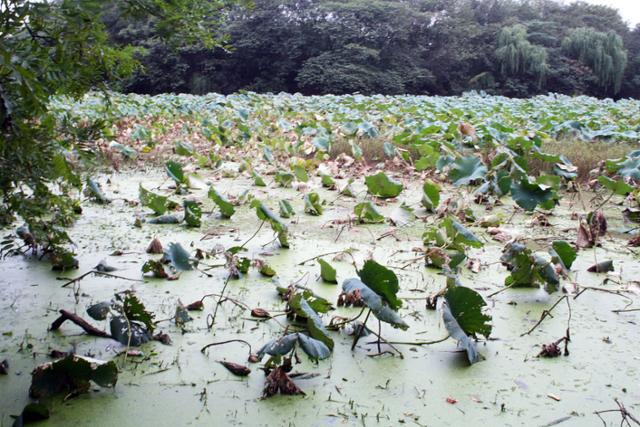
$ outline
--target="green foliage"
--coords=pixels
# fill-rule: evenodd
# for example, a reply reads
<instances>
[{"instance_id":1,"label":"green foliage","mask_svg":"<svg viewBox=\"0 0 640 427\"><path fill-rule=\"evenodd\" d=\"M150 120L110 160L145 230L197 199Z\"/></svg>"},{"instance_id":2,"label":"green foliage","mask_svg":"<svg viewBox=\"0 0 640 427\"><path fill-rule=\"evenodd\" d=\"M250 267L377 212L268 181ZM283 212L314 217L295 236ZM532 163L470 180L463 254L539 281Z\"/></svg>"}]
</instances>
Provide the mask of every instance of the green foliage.
<instances>
[{"instance_id":1,"label":"green foliage","mask_svg":"<svg viewBox=\"0 0 640 427\"><path fill-rule=\"evenodd\" d=\"M208 196L217 206L220 211L222 217L228 219L232 217L235 212L235 207L223 196L213 187L209 187Z\"/></svg>"},{"instance_id":2,"label":"green foliage","mask_svg":"<svg viewBox=\"0 0 640 427\"><path fill-rule=\"evenodd\" d=\"M422 204L426 209L430 211L434 211L438 207L440 200L440 192L441 190L439 185L429 180L426 180L423 186L423 191Z\"/></svg>"},{"instance_id":3,"label":"green foliage","mask_svg":"<svg viewBox=\"0 0 640 427\"><path fill-rule=\"evenodd\" d=\"M616 95L620 90L627 62L627 53L621 37L613 31L602 32L586 27L572 29L562 43L562 49L567 55L580 61L591 68L597 77L599 85L606 91L610 91Z\"/></svg>"},{"instance_id":4,"label":"green foliage","mask_svg":"<svg viewBox=\"0 0 640 427\"><path fill-rule=\"evenodd\" d=\"M385 219L383 215L382 215L371 201L366 201L356 205L354 208L354 212L359 222L369 224L383 223Z\"/></svg>"},{"instance_id":5,"label":"green foliage","mask_svg":"<svg viewBox=\"0 0 640 427\"><path fill-rule=\"evenodd\" d=\"M386 303L393 309L396 310L402 306L402 301L398 299L396 295L399 290L399 283L397 277L393 271L385 267L373 260L367 260L362 269L358 271L358 275L362 281L372 290L383 298Z\"/></svg>"},{"instance_id":6,"label":"green foliage","mask_svg":"<svg viewBox=\"0 0 640 427\"><path fill-rule=\"evenodd\" d=\"M328 283L337 284L337 276L336 269L332 266L326 261L320 258L319 257L318 262L320 266L320 271L321 277L324 281Z\"/></svg>"},{"instance_id":7,"label":"green foliage","mask_svg":"<svg viewBox=\"0 0 640 427\"><path fill-rule=\"evenodd\" d=\"M375 292L359 279L353 278L344 281L342 285L343 292L347 294L355 292L358 292L364 303L379 320L389 324L396 328L399 328L405 330L409 327L395 310L391 308L382 296Z\"/></svg>"},{"instance_id":8,"label":"green foliage","mask_svg":"<svg viewBox=\"0 0 640 427\"><path fill-rule=\"evenodd\" d=\"M502 29L498 36L495 54L500 68L500 72L504 75L514 75L527 74L536 79L538 86L542 85L548 68L547 63L547 50L543 47L534 45L527 40L527 28L519 23L510 27L506 27Z\"/></svg>"},{"instance_id":9,"label":"green foliage","mask_svg":"<svg viewBox=\"0 0 640 427\"><path fill-rule=\"evenodd\" d=\"M132 21L153 16L153 27L160 39L169 40L185 46L194 42L211 48L220 44L217 28L225 16L225 6L233 2L212 1L206 2L151 0L111 2L107 9L102 1L92 0L47 2L10 0L3 3L1 10L3 28L0 34L0 175L0 221L11 222L16 214L32 226L44 218L55 225L68 225L72 218L68 207L74 205L70 190L80 187L79 172L70 168L70 160L82 164L88 155L81 145L100 137L109 126L102 120L87 119L82 126L58 129L49 104L53 95L79 97L92 88L105 88L107 82L114 82L133 73L140 66L134 57L139 50L129 45L118 47L111 43L103 19L108 9L110 15ZM98 200L106 201L89 181L88 192Z\"/></svg>"},{"instance_id":10,"label":"green foliage","mask_svg":"<svg viewBox=\"0 0 640 427\"><path fill-rule=\"evenodd\" d=\"M269 222L273 230L276 234L280 245L284 248L289 248L289 237L288 230L287 226L276 217L270 209L266 207L263 203L257 200L255 200L251 203L251 207L256 209L256 214L260 220Z\"/></svg>"},{"instance_id":11,"label":"green foliage","mask_svg":"<svg viewBox=\"0 0 640 427\"><path fill-rule=\"evenodd\" d=\"M305 208L304 209L306 213L310 215L317 216L321 215L323 211L322 203L323 203L318 194L314 192L310 192L304 196L304 204Z\"/></svg>"},{"instance_id":12,"label":"green foliage","mask_svg":"<svg viewBox=\"0 0 640 427\"><path fill-rule=\"evenodd\" d=\"M401 192L403 188L402 184L390 178L383 172L376 173L378 174L365 177L365 183L370 194L382 198L390 198L397 197Z\"/></svg>"}]
</instances>

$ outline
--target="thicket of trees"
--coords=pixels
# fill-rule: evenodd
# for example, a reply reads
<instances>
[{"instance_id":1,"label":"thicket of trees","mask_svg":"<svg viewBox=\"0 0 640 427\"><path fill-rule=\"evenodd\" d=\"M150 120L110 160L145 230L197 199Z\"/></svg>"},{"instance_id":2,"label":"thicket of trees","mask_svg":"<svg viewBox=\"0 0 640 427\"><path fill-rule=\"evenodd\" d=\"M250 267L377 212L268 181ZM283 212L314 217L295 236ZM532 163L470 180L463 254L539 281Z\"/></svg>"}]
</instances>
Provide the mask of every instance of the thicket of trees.
<instances>
[{"instance_id":1,"label":"thicket of trees","mask_svg":"<svg viewBox=\"0 0 640 427\"><path fill-rule=\"evenodd\" d=\"M269 92L285 91L312 94L361 92L394 94L405 93L449 95L472 89L513 96L525 96L552 91L570 94L589 94L597 96L640 97L640 27L630 30L614 9L579 2L563 5L553 0L254 0L253 9L233 9L221 31L229 36L230 48L207 49L198 46L175 50L158 43L154 29L150 25L106 18L113 41L145 47L147 53L142 60L146 69L123 86L124 90L144 93L177 92L203 93L213 91L227 93L242 90Z\"/></svg>"}]
</instances>

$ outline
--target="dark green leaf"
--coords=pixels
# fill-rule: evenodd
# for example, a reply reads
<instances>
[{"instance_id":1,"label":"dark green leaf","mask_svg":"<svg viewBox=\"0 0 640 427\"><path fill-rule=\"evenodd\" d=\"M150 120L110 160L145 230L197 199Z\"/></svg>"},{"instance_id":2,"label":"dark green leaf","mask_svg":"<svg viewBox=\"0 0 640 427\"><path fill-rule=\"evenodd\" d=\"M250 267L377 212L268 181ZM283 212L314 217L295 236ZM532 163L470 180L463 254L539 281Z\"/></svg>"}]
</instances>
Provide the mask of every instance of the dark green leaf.
<instances>
[{"instance_id":1,"label":"dark green leaf","mask_svg":"<svg viewBox=\"0 0 640 427\"><path fill-rule=\"evenodd\" d=\"M86 311L88 315L95 320L105 320L110 312L111 308L111 301L106 301L89 306Z\"/></svg>"},{"instance_id":2,"label":"dark green leaf","mask_svg":"<svg viewBox=\"0 0 640 427\"><path fill-rule=\"evenodd\" d=\"M322 202L319 195L314 192L312 192L305 195L304 198L305 212L311 215L316 216L321 215L323 211Z\"/></svg>"},{"instance_id":3,"label":"dark green leaf","mask_svg":"<svg viewBox=\"0 0 640 427\"><path fill-rule=\"evenodd\" d=\"M577 257L577 252L568 242L564 241L555 241L552 243L552 247L561 262L566 269L570 269L573 263Z\"/></svg>"},{"instance_id":4,"label":"dark green leaf","mask_svg":"<svg viewBox=\"0 0 640 427\"><path fill-rule=\"evenodd\" d=\"M213 187L209 187L208 196L218 207L223 218L231 218L235 212L235 207L223 196Z\"/></svg>"},{"instance_id":5,"label":"dark green leaf","mask_svg":"<svg viewBox=\"0 0 640 427\"><path fill-rule=\"evenodd\" d=\"M357 217L358 221L361 223L373 224L378 223L383 223L385 219L379 212L375 206L371 201L366 201L356 205L354 208L354 212Z\"/></svg>"},{"instance_id":6,"label":"dark green leaf","mask_svg":"<svg viewBox=\"0 0 640 427\"><path fill-rule=\"evenodd\" d=\"M351 278L344 281L342 287L343 291L348 294L358 290L362 299L367 307L370 308L374 315L381 321L388 323L394 327L405 330L409 327L399 315L396 311L391 308L383 299L383 298L371 289L360 280L355 278Z\"/></svg>"},{"instance_id":7,"label":"dark green leaf","mask_svg":"<svg viewBox=\"0 0 640 427\"><path fill-rule=\"evenodd\" d=\"M385 173L379 172L378 174L365 177L365 183L370 194L382 198L390 198L397 197L401 192L403 188L402 184L389 178Z\"/></svg>"},{"instance_id":8,"label":"dark green leaf","mask_svg":"<svg viewBox=\"0 0 640 427\"><path fill-rule=\"evenodd\" d=\"M184 216L184 220L186 224L190 227L200 227L201 223L202 210L198 202L194 200L183 200Z\"/></svg>"},{"instance_id":9,"label":"dark green leaf","mask_svg":"<svg viewBox=\"0 0 640 427\"><path fill-rule=\"evenodd\" d=\"M193 268L190 255L179 243L170 243L168 247L164 250L164 258L171 263L174 268L179 271L183 271L192 270Z\"/></svg>"},{"instance_id":10,"label":"dark green leaf","mask_svg":"<svg viewBox=\"0 0 640 427\"><path fill-rule=\"evenodd\" d=\"M322 278L325 282L330 283L337 284L337 273L335 269L327 262L319 257L318 262L320 265L320 273Z\"/></svg>"},{"instance_id":11,"label":"dark green leaf","mask_svg":"<svg viewBox=\"0 0 640 427\"><path fill-rule=\"evenodd\" d=\"M532 211L539 205L545 209L551 209L555 204L555 192L551 187L530 182L526 177L518 182L514 181L511 185L511 191L514 201L521 207L527 211Z\"/></svg>"},{"instance_id":12,"label":"dark green leaf","mask_svg":"<svg viewBox=\"0 0 640 427\"><path fill-rule=\"evenodd\" d=\"M94 382L102 387L114 387L117 381L118 369L114 361L105 362L76 355L70 355L61 359L40 365L32 372L32 381L28 394L33 398L38 399L60 394L80 393L89 392L90 382Z\"/></svg>"},{"instance_id":13,"label":"dark green leaf","mask_svg":"<svg viewBox=\"0 0 640 427\"><path fill-rule=\"evenodd\" d=\"M389 305L392 309L396 310L402 306L402 301L396 297L399 290L399 286L398 279L394 272L373 260L367 260L362 269L358 271L358 275L362 281L372 290L383 298Z\"/></svg>"},{"instance_id":14,"label":"dark green leaf","mask_svg":"<svg viewBox=\"0 0 640 427\"><path fill-rule=\"evenodd\" d=\"M422 204L426 209L430 211L434 211L438 207L440 200L440 186L430 180L426 180L423 186L423 191Z\"/></svg>"},{"instance_id":15,"label":"dark green leaf","mask_svg":"<svg viewBox=\"0 0 640 427\"><path fill-rule=\"evenodd\" d=\"M466 335L474 337L480 335L486 338L490 336L492 329L491 323L492 317L483 313L487 305L480 294L474 290L463 286L448 287L444 296L451 313L460 327Z\"/></svg>"},{"instance_id":16,"label":"dark green leaf","mask_svg":"<svg viewBox=\"0 0 640 427\"><path fill-rule=\"evenodd\" d=\"M484 178L487 172L487 168L483 164L481 159L474 156L469 156L465 157L461 157L455 160L450 166L449 177L454 185L458 186L463 185L468 185L477 180Z\"/></svg>"},{"instance_id":17,"label":"dark green leaf","mask_svg":"<svg viewBox=\"0 0 640 427\"><path fill-rule=\"evenodd\" d=\"M604 273L614 271L614 267L613 262L612 260L607 260L598 263L592 266L587 269L588 272L599 273Z\"/></svg>"},{"instance_id":18,"label":"dark green leaf","mask_svg":"<svg viewBox=\"0 0 640 427\"><path fill-rule=\"evenodd\" d=\"M291 218L295 213L289 201L285 200L280 200L279 203L279 215L283 218Z\"/></svg>"}]
</instances>

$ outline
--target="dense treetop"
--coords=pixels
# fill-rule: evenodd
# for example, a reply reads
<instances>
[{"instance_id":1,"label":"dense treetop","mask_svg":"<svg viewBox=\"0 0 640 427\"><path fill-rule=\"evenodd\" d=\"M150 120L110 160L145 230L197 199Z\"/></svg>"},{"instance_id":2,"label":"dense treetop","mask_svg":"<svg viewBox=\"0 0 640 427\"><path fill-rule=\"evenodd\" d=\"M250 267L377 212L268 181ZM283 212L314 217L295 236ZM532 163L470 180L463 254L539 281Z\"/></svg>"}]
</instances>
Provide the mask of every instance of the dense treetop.
<instances>
[{"instance_id":1,"label":"dense treetop","mask_svg":"<svg viewBox=\"0 0 640 427\"><path fill-rule=\"evenodd\" d=\"M304 94L362 93L451 95L474 89L496 94L521 97L539 93L554 92L600 96L640 97L640 27L631 31L615 9L578 2L564 5L552 0L362 0L340 1L318 0L255 0L252 8L233 8L219 32L228 36L230 47L206 48L202 45L176 49L158 42L157 31L146 22L105 19L114 42L145 47L144 70L124 85L124 90L145 93L178 92L201 93L213 92L230 93L241 90L264 92L300 92Z\"/></svg>"}]
</instances>

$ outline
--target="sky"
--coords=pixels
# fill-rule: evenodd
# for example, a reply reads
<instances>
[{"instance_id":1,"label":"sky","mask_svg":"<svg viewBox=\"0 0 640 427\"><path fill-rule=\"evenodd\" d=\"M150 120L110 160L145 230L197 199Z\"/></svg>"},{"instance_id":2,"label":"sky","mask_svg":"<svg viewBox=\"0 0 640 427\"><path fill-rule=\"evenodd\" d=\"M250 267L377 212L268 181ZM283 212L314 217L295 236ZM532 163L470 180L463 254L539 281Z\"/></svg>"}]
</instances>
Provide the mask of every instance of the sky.
<instances>
[{"instance_id":1,"label":"sky","mask_svg":"<svg viewBox=\"0 0 640 427\"><path fill-rule=\"evenodd\" d=\"M640 0L584 0L588 3L595 4L600 4L610 6L619 10L621 15L623 19L633 27L640 22Z\"/></svg>"}]
</instances>

